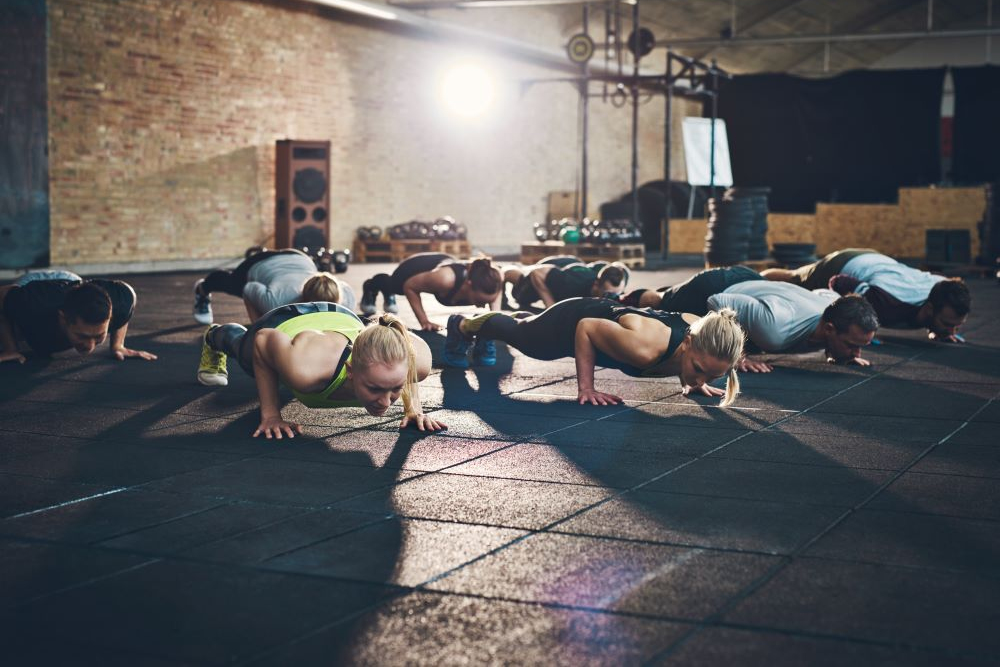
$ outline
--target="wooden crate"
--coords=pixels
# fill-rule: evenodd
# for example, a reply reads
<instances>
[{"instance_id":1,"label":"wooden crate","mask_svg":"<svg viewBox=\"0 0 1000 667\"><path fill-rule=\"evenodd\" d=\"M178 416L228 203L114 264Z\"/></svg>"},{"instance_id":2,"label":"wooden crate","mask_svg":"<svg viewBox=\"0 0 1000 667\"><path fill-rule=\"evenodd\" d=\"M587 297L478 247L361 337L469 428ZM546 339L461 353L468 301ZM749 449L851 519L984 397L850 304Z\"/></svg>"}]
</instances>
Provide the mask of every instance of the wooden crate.
<instances>
[{"instance_id":1,"label":"wooden crate","mask_svg":"<svg viewBox=\"0 0 1000 667\"><path fill-rule=\"evenodd\" d=\"M410 256L419 253L432 251L432 240L399 240L383 239L376 241L363 241L355 238L353 249L354 260L360 263L375 262L389 262L398 263Z\"/></svg>"},{"instance_id":2,"label":"wooden crate","mask_svg":"<svg viewBox=\"0 0 1000 667\"><path fill-rule=\"evenodd\" d=\"M439 252L449 254L461 259L467 259L471 257L471 244L466 240L446 240L436 239L431 242L431 252Z\"/></svg>"},{"instance_id":3,"label":"wooden crate","mask_svg":"<svg viewBox=\"0 0 1000 667\"><path fill-rule=\"evenodd\" d=\"M578 205L578 193L575 191L550 191L548 197L547 216L547 220L566 218L568 217L575 218L577 215L576 209Z\"/></svg>"},{"instance_id":4,"label":"wooden crate","mask_svg":"<svg viewBox=\"0 0 1000 667\"><path fill-rule=\"evenodd\" d=\"M586 262L598 261L619 262L630 268L642 268L645 264L645 246L641 243L634 244L576 244L576 252L572 251L572 246L567 254L574 254Z\"/></svg>"},{"instance_id":5,"label":"wooden crate","mask_svg":"<svg viewBox=\"0 0 1000 667\"><path fill-rule=\"evenodd\" d=\"M471 255L471 244L466 240L450 240L430 239L424 240L406 239L402 240L382 239L375 241L363 241L355 238L353 248L354 260L359 263L374 262L392 262L397 263L417 253L430 252L440 252L450 254L461 259L468 259Z\"/></svg>"},{"instance_id":6,"label":"wooden crate","mask_svg":"<svg viewBox=\"0 0 1000 667\"><path fill-rule=\"evenodd\" d=\"M672 219L669 223L669 252L680 254L703 254L707 230L707 219Z\"/></svg>"},{"instance_id":7,"label":"wooden crate","mask_svg":"<svg viewBox=\"0 0 1000 667\"><path fill-rule=\"evenodd\" d=\"M569 254L573 254L565 248L568 246L562 241L545 241L543 242L537 242L525 243L521 245L521 251L520 260L522 264L528 265L533 264L550 255Z\"/></svg>"},{"instance_id":8,"label":"wooden crate","mask_svg":"<svg viewBox=\"0 0 1000 667\"><path fill-rule=\"evenodd\" d=\"M643 244L567 244L561 241L547 241L521 244L521 264L533 264L548 256L555 255L574 255L584 262L601 261L617 261L630 268L642 268L645 264L645 250Z\"/></svg>"},{"instance_id":9,"label":"wooden crate","mask_svg":"<svg viewBox=\"0 0 1000 667\"><path fill-rule=\"evenodd\" d=\"M777 243L816 243L816 216L812 214L786 214L773 212L768 214L768 228L767 237L769 245Z\"/></svg>"},{"instance_id":10,"label":"wooden crate","mask_svg":"<svg viewBox=\"0 0 1000 667\"><path fill-rule=\"evenodd\" d=\"M910 257L923 256L923 240L918 248L900 244L901 233L905 230L898 205L882 204L817 204L815 233L816 255L821 256L845 248L872 248L888 255Z\"/></svg>"}]
</instances>

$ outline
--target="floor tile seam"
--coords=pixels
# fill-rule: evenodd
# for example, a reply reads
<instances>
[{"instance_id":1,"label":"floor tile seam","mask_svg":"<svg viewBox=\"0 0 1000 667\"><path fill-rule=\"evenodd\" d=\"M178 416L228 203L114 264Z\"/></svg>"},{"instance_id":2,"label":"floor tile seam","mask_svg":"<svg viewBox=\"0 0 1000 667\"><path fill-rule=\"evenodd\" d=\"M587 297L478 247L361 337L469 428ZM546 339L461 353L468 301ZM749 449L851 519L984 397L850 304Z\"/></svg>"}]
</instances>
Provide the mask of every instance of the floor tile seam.
<instances>
[{"instance_id":1,"label":"floor tile seam","mask_svg":"<svg viewBox=\"0 0 1000 667\"><path fill-rule=\"evenodd\" d=\"M119 487L109 489L99 493L89 495L84 497L76 498L48 506L11 515L0 517L0 521L14 520L76 504L102 497L119 493L128 490L133 487Z\"/></svg>"},{"instance_id":2,"label":"floor tile seam","mask_svg":"<svg viewBox=\"0 0 1000 667\"><path fill-rule=\"evenodd\" d=\"M718 606L708 619L720 619L733 608L769 582L780 572L793 562L795 553L799 553L818 538L815 538L799 545L789 554L770 566L766 571L742 589ZM815 408L844 394L852 389L867 383L883 374L884 370L864 378L830 395L796 415L788 416L765 427L760 431L767 431L773 427L796 418L811 411ZM654 659L669 656L700 633L701 629L695 628L684 634L665 649ZM706 453L703 458L723 449L742 438L737 438L715 448ZM834 525L850 514L849 510L840 514L840 518L835 520ZM922 353L918 353L910 359L917 357ZM827 530L820 533L825 534Z\"/></svg>"},{"instance_id":3,"label":"floor tile seam","mask_svg":"<svg viewBox=\"0 0 1000 667\"><path fill-rule=\"evenodd\" d=\"M848 504L835 504L816 502L797 501L786 499L778 499L759 497L698 493L690 491L666 490L641 488L635 487L628 491L640 490L644 493L685 496L695 498L706 498L737 501L775 504L796 507L835 509L843 510L851 506Z\"/></svg>"},{"instance_id":4,"label":"floor tile seam","mask_svg":"<svg viewBox=\"0 0 1000 667\"><path fill-rule=\"evenodd\" d=\"M397 515L388 512L386 515L375 518L378 515L372 515L373 519L364 523L350 528L344 531L322 537L306 544L299 545L281 552L273 554L262 560L255 561L256 565L264 566L264 564L281 557L331 541L358 532L365 530L373 526L398 518Z\"/></svg>"},{"instance_id":5,"label":"floor tile seam","mask_svg":"<svg viewBox=\"0 0 1000 667\"><path fill-rule=\"evenodd\" d=\"M919 565L871 560L860 558L852 558L814 554L803 554L798 556L799 561L814 561L826 563L870 566L890 570L897 570L911 572L917 574L947 574L1000 581L1000 564L992 571L979 568L950 567L931 565Z\"/></svg>"},{"instance_id":6,"label":"floor tile seam","mask_svg":"<svg viewBox=\"0 0 1000 667\"><path fill-rule=\"evenodd\" d=\"M913 475L923 475L933 477L951 477L960 479L975 480L1000 480L1000 470L991 474L978 474L950 472L944 472L929 470L915 470L911 468L907 473Z\"/></svg>"},{"instance_id":7,"label":"floor tile seam","mask_svg":"<svg viewBox=\"0 0 1000 667\"><path fill-rule=\"evenodd\" d=\"M282 652L314 637L318 636L339 626L352 623L367 614L373 612L397 599L401 599L413 593L413 591L401 590L387 595L383 598L343 616L331 622L324 623L302 634L293 637L273 646L269 646L253 654L230 663L235 667L257 664L262 660L279 656Z\"/></svg>"},{"instance_id":8,"label":"floor tile seam","mask_svg":"<svg viewBox=\"0 0 1000 667\"><path fill-rule=\"evenodd\" d=\"M616 610L579 604L574 604L544 600L537 600L501 595L494 595L464 591L453 591L445 589L426 588L424 583L414 588L414 593L447 597L457 597L484 601L537 607L560 611L579 612L604 616L621 617L658 622L695 626L703 624L699 619L678 616L660 615L645 612Z\"/></svg>"},{"instance_id":9,"label":"floor tile seam","mask_svg":"<svg viewBox=\"0 0 1000 667\"><path fill-rule=\"evenodd\" d=\"M79 581L57 589L40 594L7 607L7 609L14 610L20 609L44 600L105 581L152 565L162 561L162 557L152 556L147 560L134 565L90 578L84 581Z\"/></svg>"},{"instance_id":10,"label":"floor tile seam","mask_svg":"<svg viewBox=\"0 0 1000 667\"><path fill-rule=\"evenodd\" d=\"M588 484L580 482L531 479L496 475L475 474L451 471L447 469L466 464L464 463L457 463L437 471L422 473L421 477L429 475L446 475L454 477L462 477L471 480L488 480L522 482L545 485L555 487L575 487L583 489L613 489L624 488L595 484ZM476 457L476 459L528 443L513 443L508 447L483 454ZM404 480L400 480L399 485L410 481L414 478L408 478Z\"/></svg>"},{"instance_id":11,"label":"floor tile seam","mask_svg":"<svg viewBox=\"0 0 1000 667\"><path fill-rule=\"evenodd\" d=\"M847 513L825 529L822 533L816 536L803 547L807 548L829 533L838 525L856 512L862 509L875 498L904 475L910 472L914 466L924 459L939 446L947 442L950 438L963 429L979 414L983 411L999 397L1000 392L988 400L971 414L964 422L937 442L930 445L909 462L906 466L895 473L859 504L854 507Z\"/></svg>"},{"instance_id":12,"label":"floor tile seam","mask_svg":"<svg viewBox=\"0 0 1000 667\"><path fill-rule=\"evenodd\" d=\"M824 537L887 488L897 479L903 475L908 468L915 464L940 443L935 443L916 456L909 465L896 473L880 485L859 503L845 511L814 536L799 545L786 557L772 567L761 577L722 605L713 616L721 618L738 604L749 598L753 594L768 583L789 565L793 563L800 557L814 544ZM697 632L692 632L678 640L676 647L686 643ZM944 442L965 425L965 423L940 441ZM972 416L986 408L987 403L979 408ZM671 653L676 648L672 646L666 650Z\"/></svg>"},{"instance_id":13,"label":"floor tile seam","mask_svg":"<svg viewBox=\"0 0 1000 667\"><path fill-rule=\"evenodd\" d=\"M653 546L661 546L688 550L693 549L705 551L774 557L786 555L776 552L707 545L674 542L652 539L648 539L559 530L552 530L538 529L526 526L517 526L501 524L484 523L473 521L398 513L391 513L385 518L397 518L403 521L434 523L458 526L467 526L510 531L519 531L528 533L560 535L568 537Z\"/></svg>"},{"instance_id":14,"label":"floor tile seam","mask_svg":"<svg viewBox=\"0 0 1000 667\"><path fill-rule=\"evenodd\" d=\"M828 633L783 627L721 621L714 623L702 623L697 625L702 629L726 629L784 636L796 638L831 641L840 643L884 648L899 651L939 654L958 657L996 659L1000 654L996 652L989 653L963 650L958 648L918 644L889 639L882 640L843 634ZM666 656L661 653L642 664L653 665L654 661Z\"/></svg>"},{"instance_id":15,"label":"floor tile seam","mask_svg":"<svg viewBox=\"0 0 1000 667\"><path fill-rule=\"evenodd\" d=\"M858 470L876 472L895 472L899 468L891 468L857 465L850 465L846 463L820 463L802 462L765 458L751 458L749 457L720 454L711 456L712 459L732 461L739 461L755 463L774 463L788 465L794 465L807 467L824 468L846 470Z\"/></svg>"},{"instance_id":16,"label":"floor tile seam","mask_svg":"<svg viewBox=\"0 0 1000 667\"><path fill-rule=\"evenodd\" d=\"M858 512L871 512L899 514L916 517L927 517L941 519L954 519L964 521L970 521L1000 524L1000 516L993 518L977 516L912 510L901 509L889 507L869 506L858 509Z\"/></svg>"}]
</instances>

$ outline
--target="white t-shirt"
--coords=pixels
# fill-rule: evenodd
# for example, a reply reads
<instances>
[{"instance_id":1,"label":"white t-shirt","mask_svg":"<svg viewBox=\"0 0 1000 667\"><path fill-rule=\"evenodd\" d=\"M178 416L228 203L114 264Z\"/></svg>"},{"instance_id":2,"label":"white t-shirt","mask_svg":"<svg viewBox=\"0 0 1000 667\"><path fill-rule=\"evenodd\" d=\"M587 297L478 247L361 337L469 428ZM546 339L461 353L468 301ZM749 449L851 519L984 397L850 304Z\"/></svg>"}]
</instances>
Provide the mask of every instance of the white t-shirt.
<instances>
[{"instance_id":1,"label":"white t-shirt","mask_svg":"<svg viewBox=\"0 0 1000 667\"><path fill-rule=\"evenodd\" d=\"M736 311L738 320L752 343L764 352L803 351L823 348L823 342L812 343L807 340L816 328L826 307L840 296L836 292L826 289L808 290L793 284L774 281L749 281L733 285L721 293L709 297L707 303L710 310L717 311L728 306Z\"/></svg>"},{"instance_id":2,"label":"white t-shirt","mask_svg":"<svg viewBox=\"0 0 1000 667\"><path fill-rule=\"evenodd\" d=\"M932 287L947 277L932 274L905 265L890 257L876 253L866 253L853 258L846 263L841 272L862 282L855 290L858 294L864 294L870 286L878 287L900 301L915 306L922 305L927 299Z\"/></svg>"}]
</instances>

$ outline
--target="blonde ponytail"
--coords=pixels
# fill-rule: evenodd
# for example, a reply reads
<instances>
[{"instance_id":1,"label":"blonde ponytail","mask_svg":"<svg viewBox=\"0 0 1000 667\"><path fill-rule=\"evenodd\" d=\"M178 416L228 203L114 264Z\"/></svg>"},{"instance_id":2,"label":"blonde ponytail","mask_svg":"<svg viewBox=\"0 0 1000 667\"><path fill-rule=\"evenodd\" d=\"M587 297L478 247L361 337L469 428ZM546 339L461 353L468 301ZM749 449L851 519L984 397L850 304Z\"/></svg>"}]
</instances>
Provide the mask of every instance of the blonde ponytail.
<instances>
[{"instance_id":1,"label":"blonde ponytail","mask_svg":"<svg viewBox=\"0 0 1000 667\"><path fill-rule=\"evenodd\" d=\"M401 396L406 416L411 416L411 409L418 397L418 380L416 366L416 356L409 333L401 321L389 314L383 314L378 318L376 326L369 326L356 337L352 355L353 362L362 367L380 363L391 365L406 361L407 368L406 379Z\"/></svg>"},{"instance_id":2,"label":"blonde ponytail","mask_svg":"<svg viewBox=\"0 0 1000 667\"><path fill-rule=\"evenodd\" d=\"M736 366L744 355L745 333L736 318L736 311L730 308L724 308L716 312L710 312L690 326L691 347L696 351L705 353L715 358L728 362L729 368L726 378L726 392L720 404L722 406L730 406L740 393L740 385L736 370Z\"/></svg>"}]
</instances>

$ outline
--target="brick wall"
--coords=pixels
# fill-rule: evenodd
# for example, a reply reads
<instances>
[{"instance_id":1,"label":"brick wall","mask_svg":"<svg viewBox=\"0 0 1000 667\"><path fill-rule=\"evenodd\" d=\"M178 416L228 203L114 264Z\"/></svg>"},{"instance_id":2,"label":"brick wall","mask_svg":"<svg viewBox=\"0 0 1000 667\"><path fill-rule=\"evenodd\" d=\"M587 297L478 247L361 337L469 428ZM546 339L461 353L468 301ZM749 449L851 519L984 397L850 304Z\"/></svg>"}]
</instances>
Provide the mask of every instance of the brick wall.
<instances>
[{"instance_id":1,"label":"brick wall","mask_svg":"<svg viewBox=\"0 0 1000 667\"><path fill-rule=\"evenodd\" d=\"M575 189L578 168L577 93L569 84L538 84L519 97L513 84L501 115L488 126L467 129L439 116L430 94L436 70L455 53L451 47L345 20L344 15L294 3L228 0L49 0L49 66L52 262L71 264L202 259L240 255L248 245L264 242L273 231L273 142L283 138L332 140L331 217L332 245L348 246L358 224L382 224L449 214L467 223L474 246L513 249L530 235L532 223L544 218L548 191ZM594 102L591 107L590 198L596 204L625 192L630 182L630 110ZM662 97L641 107L640 182L662 177ZM519 37L558 48L568 37L558 13L527 14L517 10L518 24L530 32ZM509 81L553 72L509 60L500 62Z\"/></svg>"}]
</instances>

